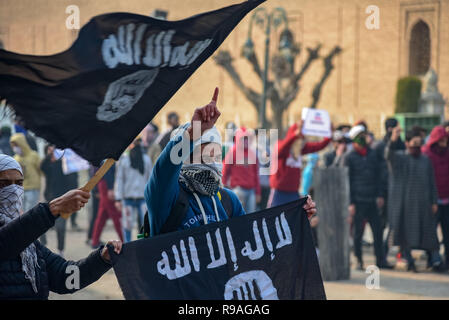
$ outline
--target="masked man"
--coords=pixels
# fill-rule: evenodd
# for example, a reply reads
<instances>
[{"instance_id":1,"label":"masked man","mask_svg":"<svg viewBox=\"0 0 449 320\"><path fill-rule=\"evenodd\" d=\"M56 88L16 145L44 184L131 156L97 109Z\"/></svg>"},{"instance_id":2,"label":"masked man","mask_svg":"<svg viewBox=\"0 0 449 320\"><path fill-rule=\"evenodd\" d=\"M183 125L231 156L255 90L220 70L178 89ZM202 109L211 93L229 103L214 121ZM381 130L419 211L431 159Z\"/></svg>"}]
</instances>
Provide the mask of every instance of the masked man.
<instances>
[{"instance_id":1,"label":"masked man","mask_svg":"<svg viewBox=\"0 0 449 320\"><path fill-rule=\"evenodd\" d=\"M222 188L221 137L214 125L220 115L216 103L218 95L218 88L216 88L212 101L208 105L196 109L191 122L181 127L164 149L154 167L145 191L145 199L147 204L150 229L150 236L186 229L224 220L246 214L238 198L231 190ZM304 209L312 216L316 211L314 202L310 198ZM198 126L199 136L196 137L194 126Z\"/></svg>"},{"instance_id":2,"label":"masked man","mask_svg":"<svg viewBox=\"0 0 449 320\"><path fill-rule=\"evenodd\" d=\"M79 190L73 190L47 203L40 203L27 212L22 214L23 184L23 176L22 169L18 162L6 155L0 155L0 299L32 299L36 300L47 299L50 291L62 294L72 293L87 286L96 281L107 271L111 268L109 254L105 246L93 252L86 258L77 262L67 261L59 255L53 253L36 239L53 226L60 213L72 213L83 207L90 197L89 193ZM67 278L73 274L68 267L79 268L79 283L70 283ZM118 241L111 241L107 243L114 246L115 252L120 253L122 243Z\"/></svg>"},{"instance_id":3,"label":"masked man","mask_svg":"<svg viewBox=\"0 0 449 320\"><path fill-rule=\"evenodd\" d=\"M385 150L385 157L388 163L389 175L389 205L388 209L390 226L393 234L393 245L400 245L403 256L408 262L408 270L416 272L416 268L410 249L419 249L431 252L431 265L438 266L442 263L439 254L439 243L436 230L438 203L438 195L433 166L431 160L425 155L421 153L421 149L423 141L419 131L408 131L406 135L406 151L398 151L394 149L395 143L399 138L401 129L398 125L393 131L390 140Z\"/></svg>"},{"instance_id":4,"label":"masked man","mask_svg":"<svg viewBox=\"0 0 449 320\"><path fill-rule=\"evenodd\" d=\"M362 241L364 230L364 221L367 220L370 224L374 240L374 249L376 257L376 263L379 268L392 268L386 261L383 251L382 242L382 232L380 215L378 209L382 207L384 200L381 193L381 163L377 157L375 152L367 145L366 138L366 128L362 125L357 125L352 128L349 133L349 137L353 142L353 149L345 154L343 160L342 164L348 168L349 175L350 197L349 215L354 227L354 252L358 262L358 270L364 270L362 255Z\"/></svg>"}]
</instances>

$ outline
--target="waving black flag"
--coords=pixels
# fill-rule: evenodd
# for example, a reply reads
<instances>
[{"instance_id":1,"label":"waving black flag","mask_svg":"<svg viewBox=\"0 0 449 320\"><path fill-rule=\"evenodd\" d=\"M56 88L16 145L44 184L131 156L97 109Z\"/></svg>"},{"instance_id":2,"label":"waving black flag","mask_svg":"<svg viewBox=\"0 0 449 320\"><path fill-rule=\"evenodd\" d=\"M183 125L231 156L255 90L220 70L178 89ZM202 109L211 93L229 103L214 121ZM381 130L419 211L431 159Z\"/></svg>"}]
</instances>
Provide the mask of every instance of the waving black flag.
<instances>
[{"instance_id":1,"label":"waving black flag","mask_svg":"<svg viewBox=\"0 0 449 320\"><path fill-rule=\"evenodd\" d=\"M27 127L37 134L61 148L71 148L84 158L97 165L105 158L117 159L130 143L193 73L220 45L246 14L265 0L252 0L178 21L165 21L129 13L112 13L95 17L80 30L79 37L67 51L51 56L40 56L22 55L0 50L0 97L6 99L17 115L23 118Z\"/></svg>"},{"instance_id":2,"label":"waving black flag","mask_svg":"<svg viewBox=\"0 0 449 320\"><path fill-rule=\"evenodd\" d=\"M149 239L143 239L124 244L121 254L117 255L110 249L114 270L121 288L126 299L173 299L244 300L326 299L318 262L306 213L302 207L305 202L304 198L287 204L221 222L208 224L197 228L160 235Z\"/></svg>"}]
</instances>

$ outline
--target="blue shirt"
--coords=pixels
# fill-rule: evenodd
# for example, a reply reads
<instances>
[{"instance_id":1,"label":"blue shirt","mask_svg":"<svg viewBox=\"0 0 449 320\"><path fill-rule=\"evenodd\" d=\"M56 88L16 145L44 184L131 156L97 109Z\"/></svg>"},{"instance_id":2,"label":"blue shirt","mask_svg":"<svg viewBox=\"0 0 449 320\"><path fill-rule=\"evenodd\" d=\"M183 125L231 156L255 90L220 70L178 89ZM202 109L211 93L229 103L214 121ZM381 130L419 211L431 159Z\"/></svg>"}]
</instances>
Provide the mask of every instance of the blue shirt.
<instances>
[{"instance_id":1,"label":"blue shirt","mask_svg":"<svg viewBox=\"0 0 449 320\"><path fill-rule=\"evenodd\" d=\"M150 236L158 235L162 227L167 220L170 213L178 198L181 186L178 181L181 168L184 161L188 158L193 151L193 142L183 136L186 126L180 130L180 131L167 145L161 153L154 167L149 181L146 186L144 194L148 210L150 229ZM179 226L177 230L181 230L204 225L203 217L198 204L193 194L188 191L189 205L185 218ZM198 194L206 215L209 224L217 221L213 203L211 198L204 195ZM229 189L224 190L229 193L233 208L233 216L240 216L246 214L237 196ZM216 193L214 196L220 221L227 220L228 216ZM174 163L170 157L171 153L175 154L176 150L180 150L183 147L188 147L190 151L178 157L179 163Z\"/></svg>"}]
</instances>

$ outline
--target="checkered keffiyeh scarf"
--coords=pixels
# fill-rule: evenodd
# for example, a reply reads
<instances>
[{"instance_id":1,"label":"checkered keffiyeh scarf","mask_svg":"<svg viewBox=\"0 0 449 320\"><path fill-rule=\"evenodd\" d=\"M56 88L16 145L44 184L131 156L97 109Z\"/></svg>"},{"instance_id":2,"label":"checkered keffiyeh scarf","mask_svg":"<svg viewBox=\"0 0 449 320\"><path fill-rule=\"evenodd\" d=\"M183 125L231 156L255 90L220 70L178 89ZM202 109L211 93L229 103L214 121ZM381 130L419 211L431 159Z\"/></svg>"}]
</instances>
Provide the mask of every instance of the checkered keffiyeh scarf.
<instances>
[{"instance_id":1,"label":"checkered keffiyeh scarf","mask_svg":"<svg viewBox=\"0 0 449 320\"><path fill-rule=\"evenodd\" d=\"M184 164L181 170L179 180L180 182L184 183L191 192L196 192L203 195L212 196L217 192L220 187L222 187L221 174L216 168L210 165L206 164Z\"/></svg>"},{"instance_id":2,"label":"checkered keffiyeh scarf","mask_svg":"<svg viewBox=\"0 0 449 320\"><path fill-rule=\"evenodd\" d=\"M23 187L13 184L0 189L0 221L2 225L6 225L13 220L19 217L22 209L22 204L24 191ZM22 264L22 269L25 274L25 278L29 280L35 293L38 292L36 284L36 267L38 266L36 248L33 243L20 253ZM22 174L22 169L17 161L11 157L6 155L0 154L0 172L12 169L18 170Z\"/></svg>"}]
</instances>

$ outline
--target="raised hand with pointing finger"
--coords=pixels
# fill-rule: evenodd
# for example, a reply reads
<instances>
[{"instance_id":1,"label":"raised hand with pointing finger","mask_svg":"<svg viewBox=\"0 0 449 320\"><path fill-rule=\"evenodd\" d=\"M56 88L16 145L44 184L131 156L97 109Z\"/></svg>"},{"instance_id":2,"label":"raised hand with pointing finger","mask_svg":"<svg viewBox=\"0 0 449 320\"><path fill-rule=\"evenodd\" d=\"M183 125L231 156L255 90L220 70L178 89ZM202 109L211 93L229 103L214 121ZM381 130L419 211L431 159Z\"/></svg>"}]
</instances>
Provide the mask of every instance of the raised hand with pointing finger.
<instances>
[{"instance_id":1,"label":"raised hand with pointing finger","mask_svg":"<svg viewBox=\"0 0 449 320\"><path fill-rule=\"evenodd\" d=\"M194 122L200 122L201 128L201 135L207 130L212 128L221 114L217 107L217 103L219 90L218 87L216 87L212 99L208 104L200 108L196 108L192 117L191 121L191 125L187 131L190 135L190 139L194 140L193 133Z\"/></svg>"}]
</instances>

